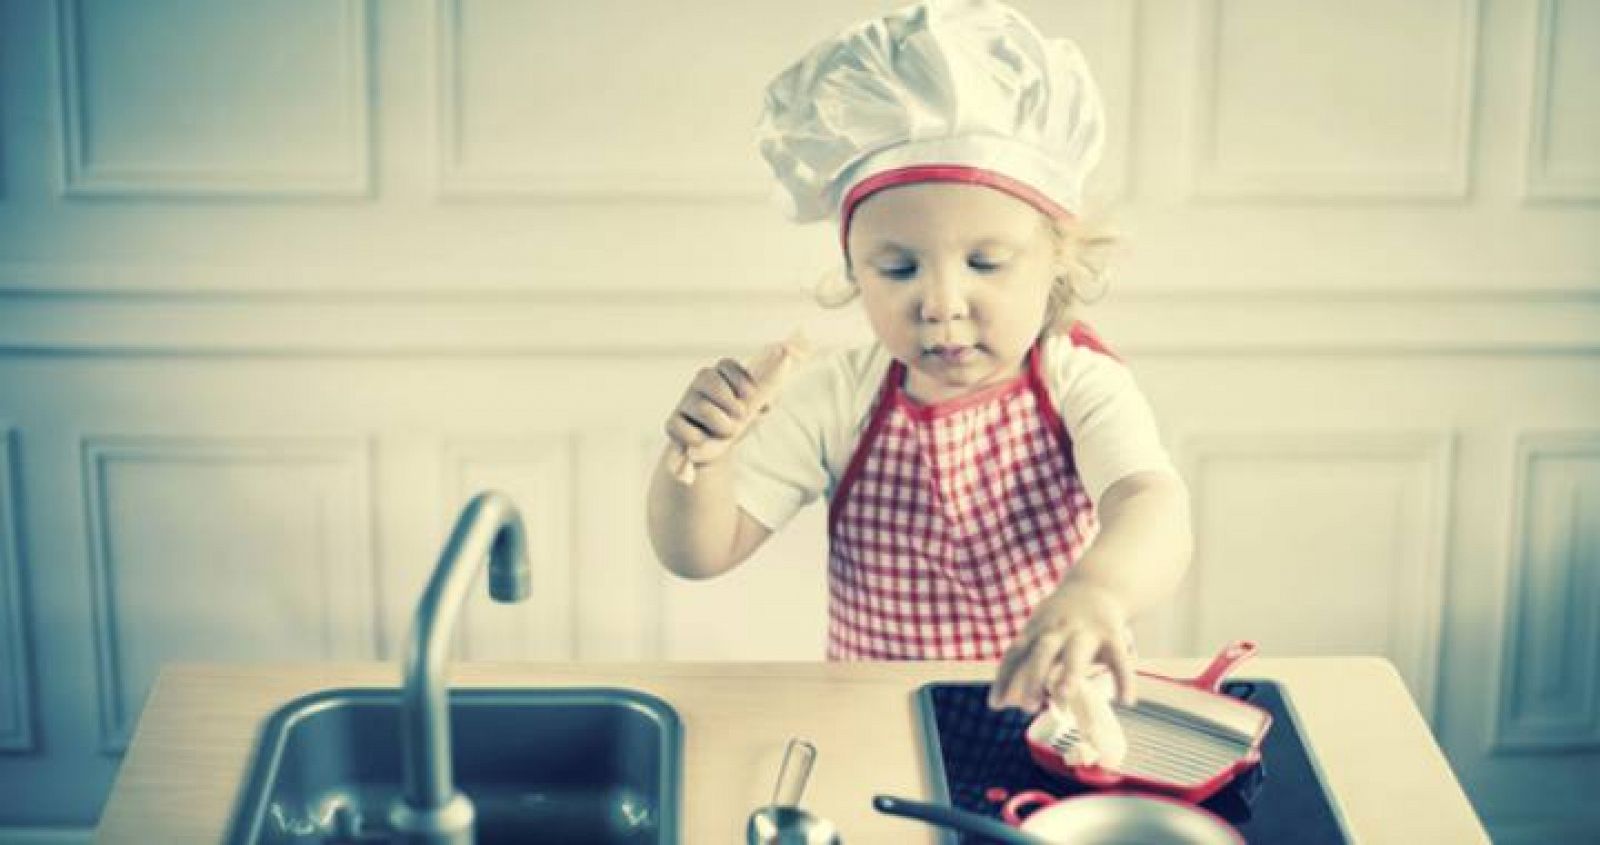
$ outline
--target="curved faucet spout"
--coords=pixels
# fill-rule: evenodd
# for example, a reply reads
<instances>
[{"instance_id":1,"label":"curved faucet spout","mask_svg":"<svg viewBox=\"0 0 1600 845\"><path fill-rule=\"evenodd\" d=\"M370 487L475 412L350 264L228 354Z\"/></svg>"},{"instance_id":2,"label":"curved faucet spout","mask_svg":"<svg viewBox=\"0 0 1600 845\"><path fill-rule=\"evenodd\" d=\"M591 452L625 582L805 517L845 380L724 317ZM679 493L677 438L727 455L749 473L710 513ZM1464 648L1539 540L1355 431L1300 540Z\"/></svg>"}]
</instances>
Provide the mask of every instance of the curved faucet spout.
<instances>
[{"instance_id":1,"label":"curved faucet spout","mask_svg":"<svg viewBox=\"0 0 1600 845\"><path fill-rule=\"evenodd\" d=\"M490 594L500 602L518 602L528 596L530 580L523 524L513 502L503 494L490 491L475 496L461 513L416 609L404 661L402 736L405 766L404 793L391 814L391 824L408 842L427 843L471 842L473 814L470 800L455 791L452 774L447 677L448 650L460 609L484 561L488 560Z\"/></svg>"}]
</instances>

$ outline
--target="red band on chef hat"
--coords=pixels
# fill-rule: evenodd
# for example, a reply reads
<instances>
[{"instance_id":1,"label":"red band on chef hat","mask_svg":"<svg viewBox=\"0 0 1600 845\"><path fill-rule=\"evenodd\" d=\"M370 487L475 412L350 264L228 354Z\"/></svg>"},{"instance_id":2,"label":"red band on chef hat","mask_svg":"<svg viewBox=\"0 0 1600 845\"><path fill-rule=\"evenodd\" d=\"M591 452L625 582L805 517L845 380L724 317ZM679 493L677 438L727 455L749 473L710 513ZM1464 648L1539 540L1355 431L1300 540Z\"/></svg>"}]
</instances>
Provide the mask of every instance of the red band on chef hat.
<instances>
[{"instance_id":1,"label":"red band on chef hat","mask_svg":"<svg viewBox=\"0 0 1600 845\"><path fill-rule=\"evenodd\" d=\"M967 165L941 164L929 164L903 167L877 173L859 182L848 191L840 205L840 240L842 249L847 250L847 238L851 221L856 207L869 196L886 189L909 184L929 182L949 182L980 185L999 190L1026 202L1042 213L1054 219L1072 220L1074 215L1042 192L1024 182L997 172Z\"/></svg>"}]
</instances>

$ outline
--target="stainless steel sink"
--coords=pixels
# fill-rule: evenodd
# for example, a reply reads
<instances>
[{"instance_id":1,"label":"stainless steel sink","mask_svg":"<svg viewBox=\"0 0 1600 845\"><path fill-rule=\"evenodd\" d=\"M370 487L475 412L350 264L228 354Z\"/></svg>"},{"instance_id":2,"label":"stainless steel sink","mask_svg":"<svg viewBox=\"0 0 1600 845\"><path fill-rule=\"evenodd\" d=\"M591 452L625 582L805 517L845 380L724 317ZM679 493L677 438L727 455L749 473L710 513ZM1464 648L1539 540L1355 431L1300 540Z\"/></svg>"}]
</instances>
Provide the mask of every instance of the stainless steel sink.
<instances>
[{"instance_id":1,"label":"stainless steel sink","mask_svg":"<svg viewBox=\"0 0 1600 845\"><path fill-rule=\"evenodd\" d=\"M681 725L671 706L649 694L620 689L462 689L449 692L450 727L456 785L476 807L478 843L655 843L673 845L678 842L681 769ZM274 713L263 731L230 831L231 844L388 842L388 812L402 788L401 694L393 689L345 689L320 692L293 701Z\"/></svg>"}]
</instances>

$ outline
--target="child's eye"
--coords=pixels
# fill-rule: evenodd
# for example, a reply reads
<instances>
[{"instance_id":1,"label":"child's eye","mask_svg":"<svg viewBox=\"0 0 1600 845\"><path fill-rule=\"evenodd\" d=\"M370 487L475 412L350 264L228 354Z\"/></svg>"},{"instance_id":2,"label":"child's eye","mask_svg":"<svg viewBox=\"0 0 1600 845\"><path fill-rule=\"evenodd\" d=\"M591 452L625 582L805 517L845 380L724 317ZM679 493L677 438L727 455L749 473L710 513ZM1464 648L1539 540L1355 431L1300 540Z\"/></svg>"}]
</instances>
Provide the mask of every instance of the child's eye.
<instances>
[{"instance_id":1,"label":"child's eye","mask_svg":"<svg viewBox=\"0 0 1600 845\"><path fill-rule=\"evenodd\" d=\"M899 280L907 279L914 275L917 269L915 265L902 265L890 267L881 267L877 268L879 274L887 278Z\"/></svg>"},{"instance_id":2,"label":"child's eye","mask_svg":"<svg viewBox=\"0 0 1600 845\"><path fill-rule=\"evenodd\" d=\"M995 260L980 256L974 256L968 259L968 264L971 269L981 272L993 272L1002 269L1005 265L1004 261Z\"/></svg>"}]
</instances>

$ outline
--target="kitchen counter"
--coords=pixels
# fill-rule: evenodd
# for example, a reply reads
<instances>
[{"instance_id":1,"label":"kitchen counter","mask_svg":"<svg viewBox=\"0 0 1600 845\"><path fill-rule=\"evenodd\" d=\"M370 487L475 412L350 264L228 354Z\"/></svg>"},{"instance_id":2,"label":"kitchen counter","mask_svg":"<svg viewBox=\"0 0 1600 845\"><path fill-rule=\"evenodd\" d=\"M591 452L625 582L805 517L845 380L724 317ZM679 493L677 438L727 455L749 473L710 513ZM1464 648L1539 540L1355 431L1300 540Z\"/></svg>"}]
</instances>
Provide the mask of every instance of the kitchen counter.
<instances>
[{"instance_id":1,"label":"kitchen counter","mask_svg":"<svg viewBox=\"0 0 1600 845\"><path fill-rule=\"evenodd\" d=\"M874 812L869 801L876 792L918 797L930 794L913 692L923 683L938 680L989 680L993 668L982 664L931 662L895 664L764 663L758 664L637 664L553 663L457 664L450 675L455 687L539 687L622 686L653 693L671 703L682 718L684 734L682 841L687 845L742 842L746 816L769 798L787 738L804 736L817 746L818 758L803 804L838 824L846 842L934 842L934 829ZM102 818L97 839L110 843L217 843L224 835L260 730L269 713L291 699L325 688L398 686L398 667L389 663L299 664L178 664L167 667L154 687ZM1487 843L1489 839L1391 664L1375 658L1258 658L1240 668L1238 677L1277 680L1287 689L1311 746L1352 833L1361 843ZM1186 677L1199 673L1205 660L1142 660L1141 670Z\"/></svg>"}]
</instances>

